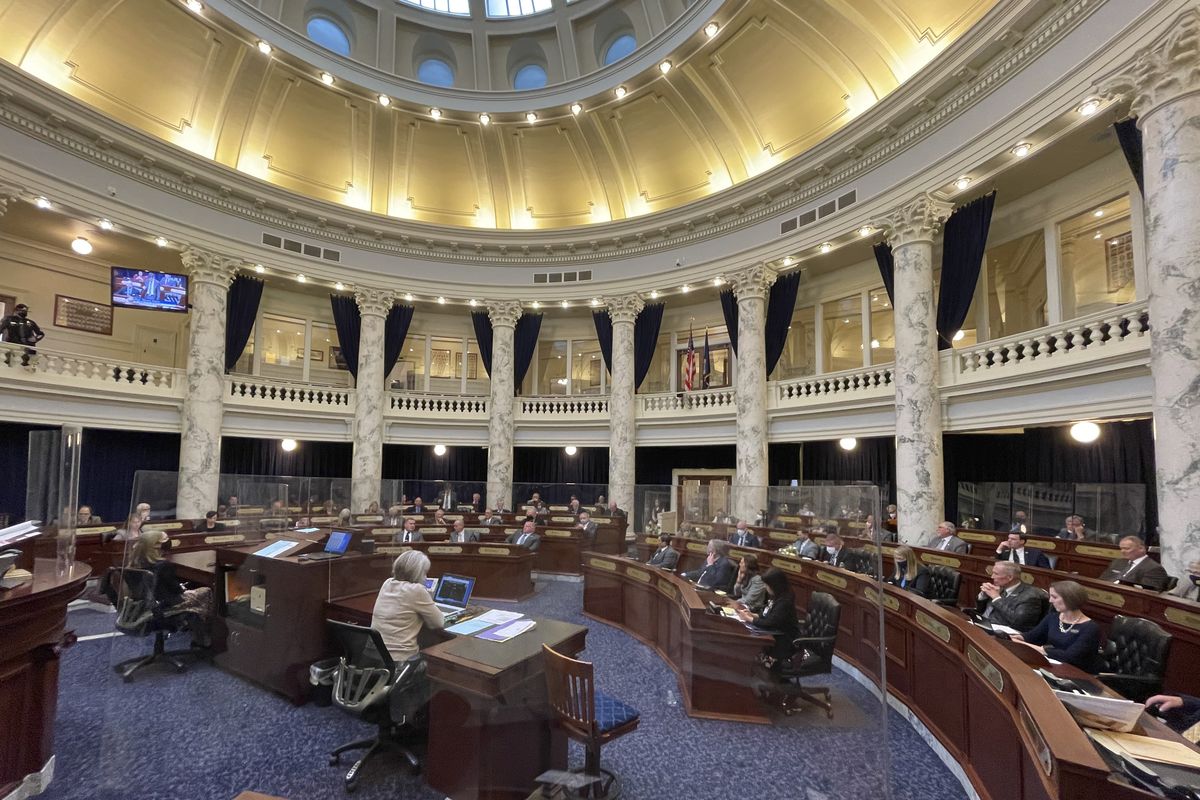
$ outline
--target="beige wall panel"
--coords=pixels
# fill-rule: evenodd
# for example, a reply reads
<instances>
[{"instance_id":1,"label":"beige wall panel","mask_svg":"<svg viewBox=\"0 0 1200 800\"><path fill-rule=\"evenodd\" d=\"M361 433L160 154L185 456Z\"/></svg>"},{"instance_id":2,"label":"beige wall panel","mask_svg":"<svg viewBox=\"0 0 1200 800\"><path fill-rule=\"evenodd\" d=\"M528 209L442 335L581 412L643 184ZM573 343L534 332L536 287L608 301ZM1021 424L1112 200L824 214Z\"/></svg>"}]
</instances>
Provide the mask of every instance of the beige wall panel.
<instances>
[{"instance_id":1,"label":"beige wall panel","mask_svg":"<svg viewBox=\"0 0 1200 800\"><path fill-rule=\"evenodd\" d=\"M506 158L514 186L514 207L512 211L512 228L549 227L589 223L608 220L608 210L593 176L594 172L578 134L569 128L553 125L539 125L514 131L509 136Z\"/></svg>"},{"instance_id":2,"label":"beige wall panel","mask_svg":"<svg viewBox=\"0 0 1200 800\"><path fill-rule=\"evenodd\" d=\"M29 47L50 22L60 16L68 6L74 5L77 0L43 0L39 3L32 3L27 0L0 0L0 29L3 33L0 37L0 58L15 64L21 64Z\"/></svg>"},{"instance_id":3,"label":"beige wall panel","mask_svg":"<svg viewBox=\"0 0 1200 800\"><path fill-rule=\"evenodd\" d=\"M615 109L609 118L611 133L630 171L633 193L636 197L631 207L635 214L652 212L703 196L713 191L713 171L705 151L695 134L696 127L686 122L669 98L648 92ZM728 185L728 179L723 170L718 182L721 186Z\"/></svg>"},{"instance_id":4,"label":"beige wall panel","mask_svg":"<svg viewBox=\"0 0 1200 800\"><path fill-rule=\"evenodd\" d=\"M470 128L453 124L417 120L398 122L396 128L396 165L388 214L434 222L462 225L490 224L491 208L483 208L486 180L482 174L482 152ZM429 169L436 163L437 169Z\"/></svg>"},{"instance_id":5,"label":"beige wall panel","mask_svg":"<svg viewBox=\"0 0 1200 800\"><path fill-rule=\"evenodd\" d=\"M880 7L881 11L898 20L908 31L914 40L923 39L935 44L948 35L959 35L995 4L995 0L975 0L971 2L964 0L875 0L870 4Z\"/></svg>"},{"instance_id":6,"label":"beige wall panel","mask_svg":"<svg viewBox=\"0 0 1200 800\"><path fill-rule=\"evenodd\" d=\"M812 48L814 54L825 63L836 65L839 73L863 98L878 99L893 90L902 78L923 64L934 52L932 47L920 48L908 27L897 23L879 8L879 0L849 0L845 2L798 5L787 0L765 0L763 7L770 6L769 15L792 35Z\"/></svg>"}]
</instances>

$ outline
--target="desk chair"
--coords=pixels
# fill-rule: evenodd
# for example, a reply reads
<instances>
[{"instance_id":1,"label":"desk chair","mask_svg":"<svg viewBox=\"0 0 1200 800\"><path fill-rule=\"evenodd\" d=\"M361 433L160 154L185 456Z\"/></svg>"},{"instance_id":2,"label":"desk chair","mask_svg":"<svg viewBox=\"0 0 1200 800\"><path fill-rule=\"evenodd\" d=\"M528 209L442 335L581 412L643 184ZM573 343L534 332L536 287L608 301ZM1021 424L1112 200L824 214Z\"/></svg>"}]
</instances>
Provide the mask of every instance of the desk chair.
<instances>
[{"instance_id":1,"label":"desk chair","mask_svg":"<svg viewBox=\"0 0 1200 800\"><path fill-rule=\"evenodd\" d=\"M640 719L639 713L631 707L595 688L593 664L559 654L543 643L544 667L550 705L558 721L568 736L584 745L586 754L585 758L584 775L591 779L578 794L570 793L571 797L605 798L619 795L619 784L614 774L600 767L600 754L602 745L636 729Z\"/></svg>"},{"instance_id":2,"label":"desk chair","mask_svg":"<svg viewBox=\"0 0 1200 800\"><path fill-rule=\"evenodd\" d=\"M806 617L800 624L800 636L793 641L795 650L791 659L782 663L776 675L783 684L785 700L781 707L785 714L790 715L801 708L790 701L795 697L823 708L828 718L833 719L830 687L816 688L805 687L802 682L804 678L831 674L832 663L840 618L840 605L832 595L822 592L814 592L810 598ZM824 695L823 700L816 696L817 692Z\"/></svg>"},{"instance_id":3,"label":"desk chair","mask_svg":"<svg viewBox=\"0 0 1200 800\"><path fill-rule=\"evenodd\" d=\"M379 729L374 737L341 745L330 752L329 761L330 766L339 764L341 753L366 747L365 752L347 772L344 781L347 792L355 791L363 766L381 748L395 749L405 760L415 775L422 765L416 754L407 745L424 726L425 709L428 703L424 661L416 658L397 665L388 651L378 630L327 619L330 636L342 653L334 674L332 699L334 704L376 724Z\"/></svg>"},{"instance_id":4,"label":"desk chair","mask_svg":"<svg viewBox=\"0 0 1200 800\"><path fill-rule=\"evenodd\" d=\"M952 568L941 565L926 564L930 577L927 598L932 601L942 606L957 607L959 602L959 592L961 581L961 575Z\"/></svg>"},{"instance_id":5,"label":"desk chair","mask_svg":"<svg viewBox=\"0 0 1200 800\"><path fill-rule=\"evenodd\" d=\"M1167 659L1173 637L1157 624L1149 620L1121 615L1116 615L1111 624L1107 640L1101 652L1106 664L1105 671L1097 676L1100 681L1130 700L1143 702L1152 695L1161 693Z\"/></svg>"},{"instance_id":6,"label":"desk chair","mask_svg":"<svg viewBox=\"0 0 1200 800\"><path fill-rule=\"evenodd\" d=\"M140 637L154 634L154 646L151 654L128 659L113 667L126 683L131 681L134 673L143 668L164 661L173 665L178 673L187 668L181 657L199 655L193 650L166 650L167 636L188 629L191 612L162 604L155 599L156 579L153 571L126 567L110 567L107 574L108 584L116 590L117 630L127 635Z\"/></svg>"}]
</instances>

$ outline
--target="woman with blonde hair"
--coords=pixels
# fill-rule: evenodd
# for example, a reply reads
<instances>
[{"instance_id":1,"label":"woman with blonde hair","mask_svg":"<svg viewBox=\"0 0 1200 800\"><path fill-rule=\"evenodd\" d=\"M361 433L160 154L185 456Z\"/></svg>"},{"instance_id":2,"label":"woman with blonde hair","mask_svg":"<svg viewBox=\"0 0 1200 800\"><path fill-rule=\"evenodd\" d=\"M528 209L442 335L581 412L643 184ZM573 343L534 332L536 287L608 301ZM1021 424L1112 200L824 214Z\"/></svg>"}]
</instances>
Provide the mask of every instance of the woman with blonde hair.
<instances>
[{"instance_id":1,"label":"woman with blonde hair","mask_svg":"<svg viewBox=\"0 0 1200 800\"><path fill-rule=\"evenodd\" d=\"M393 564L392 575L382 585L373 608L371 627L379 631L390 654L398 664L419 655L418 636L424 624L432 629L444 628L444 617L424 584L430 565L429 559L422 551L410 550L398 555Z\"/></svg>"},{"instance_id":2,"label":"woman with blonde hair","mask_svg":"<svg viewBox=\"0 0 1200 800\"><path fill-rule=\"evenodd\" d=\"M141 531L133 547L129 563L130 567L151 572L155 579L154 589L155 601L172 610L192 615L190 622L194 645L207 646L209 642L208 620L212 611L212 590L206 587L186 589L177 578L173 562L165 560L162 552L164 544L168 538L164 531Z\"/></svg>"},{"instance_id":3,"label":"woman with blonde hair","mask_svg":"<svg viewBox=\"0 0 1200 800\"><path fill-rule=\"evenodd\" d=\"M923 597L927 596L928 585L930 579L928 571L919 561L911 547L907 545L901 545L895 549L893 557L894 563L893 574L886 579L887 583L894 585Z\"/></svg>"}]
</instances>

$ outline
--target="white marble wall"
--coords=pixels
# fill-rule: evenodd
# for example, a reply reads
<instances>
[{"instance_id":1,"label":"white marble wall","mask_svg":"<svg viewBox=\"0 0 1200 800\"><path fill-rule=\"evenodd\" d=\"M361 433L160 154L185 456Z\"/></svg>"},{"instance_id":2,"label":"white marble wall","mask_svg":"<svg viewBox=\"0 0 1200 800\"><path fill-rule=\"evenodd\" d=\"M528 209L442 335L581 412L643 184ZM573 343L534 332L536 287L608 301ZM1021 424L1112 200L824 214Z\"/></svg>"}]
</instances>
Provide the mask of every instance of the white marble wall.
<instances>
[{"instance_id":1,"label":"white marble wall","mask_svg":"<svg viewBox=\"0 0 1200 800\"><path fill-rule=\"evenodd\" d=\"M1186 564L1200 558L1200 310L1200 124L1200 47L1200 13L1194 7L1180 18L1162 39L1136 55L1134 61L1109 85L1132 96L1132 108L1143 134L1144 197L1151 328L1151 358L1161 559L1168 572L1186 579Z\"/></svg>"},{"instance_id":2,"label":"white marble wall","mask_svg":"<svg viewBox=\"0 0 1200 800\"><path fill-rule=\"evenodd\" d=\"M384 435L383 414L386 394L384 368L385 331L386 317L395 301L389 291L361 287L354 292L360 315L361 323L358 346L358 366L355 381L355 408L351 486L351 508L354 513L362 513L371 502L381 502L382 450Z\"/></svg>"},{"instance_id":3,"label":"white marble wall","mask_svg":"<svg viewBox=\"0 0 1200 800\"><path fill-rule=\"evenodd\" d=\"M764 265L756 265L727 276L737 298L738 316L738 350L736 358L736 476L729 510L738 518L753 521L761 509L767 509L768 461L768 430L766 406L766 385L765 322L768 293L776 275Z\"/></svg>"},{"instance_id":4,"label":"white marble wall","mask_svg":"<svg viewBox=\"0 0 1200 800\"><path fill-rule=\"evenodd\" d=\"M190 304L187 373L181 424L181 443L177 488L176 515L180 518L202 518L207 511L216 508L219 490L221 431L223 418L224 366L227 290L237 270L238 262L218 254L187 247L181 254L181 261L189 276Z\"/></svg>"},{"instance_id":5,"label":"white marble wall","mask_svg":"<svg viewBox=\"0 0 1200 800\"><path fill-rule=\"evenodd\" d=\"M896 473L899 538L918 545L930 539L945 514L943 471L942 419L938 381L938 362L935 297L933 291L933 238L952 207L923 193L891 214L888 221L895 262L894 287L895 355Z\"/></svg>"},{"instance_id":6,"label":"white marble wall","mask_svg":"<svg viewBox=\"0 0 1200 800\"><path fill-rule=\"evenodd\" d=\"M605 299L613 326L610 394L609 499L631 514L635 502L636 462L635 378L634 334L636 319L645 305L639 295L626 295Z\"/></svg>"},{"instance_id":7,"label":"white marble wall","mask_svg":"<svg viewBox=\"0 0 1200 800\"><path fill-rule=\"evenodd\" d=\"M517 301L501 301L489 305L488 312L493 334L490 382L488 466L486 504L495 507L513 508L512 489L514 428L515 362L515 349L514 342L515 326L522 313L520 305Z\"/></svg>"}]
</instances>

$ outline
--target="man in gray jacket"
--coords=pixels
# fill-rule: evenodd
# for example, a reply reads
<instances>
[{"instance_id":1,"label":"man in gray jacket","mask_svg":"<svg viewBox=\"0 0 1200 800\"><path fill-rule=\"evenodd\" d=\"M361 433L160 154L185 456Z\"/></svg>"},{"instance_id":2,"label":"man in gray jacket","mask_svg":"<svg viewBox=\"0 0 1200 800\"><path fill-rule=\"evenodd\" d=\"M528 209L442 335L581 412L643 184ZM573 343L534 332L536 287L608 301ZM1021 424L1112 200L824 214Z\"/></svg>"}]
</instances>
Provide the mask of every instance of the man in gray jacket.
<instances>
[{"instance_id":1,"label":"man in gray jacket","mask_svg":"<svg viewBox=\"0 0 1200 800\"><path fill-rule=\"evenodd\" d=\"M671 546L672 534L663 534L660 538L660 547L651 557L647 563L650 566L658 567L668 571L674 571L678 563L679 553Z\"/></svg>"},{"instance_id":2,"label":"man in gray jacket","mask_svg":"<svg viewBox=\"0 0 1200 800\"><path fill-rule=\"evenodd\" d=\"M1004 625L1025 632L1035 627L1040 620L1045 606L1045 593L1021 580L1022 569L1019 564L1007 560L994 563L991 582L984 583L977 598L976 611L989 622Z\"/></svg>"},{"instance_id":3,"label":"man in gray jacket","mask_svg":"<svg viewBox=\"0 0 1200 800\"><path fill-rule=\"evenodd\" d=\"M939 524L935 537L924 546L928 548L961 554L966 554L969 549L968 543L956 536L956 528L952 522L944 521Z\"/></svg>"}]
</instances>

